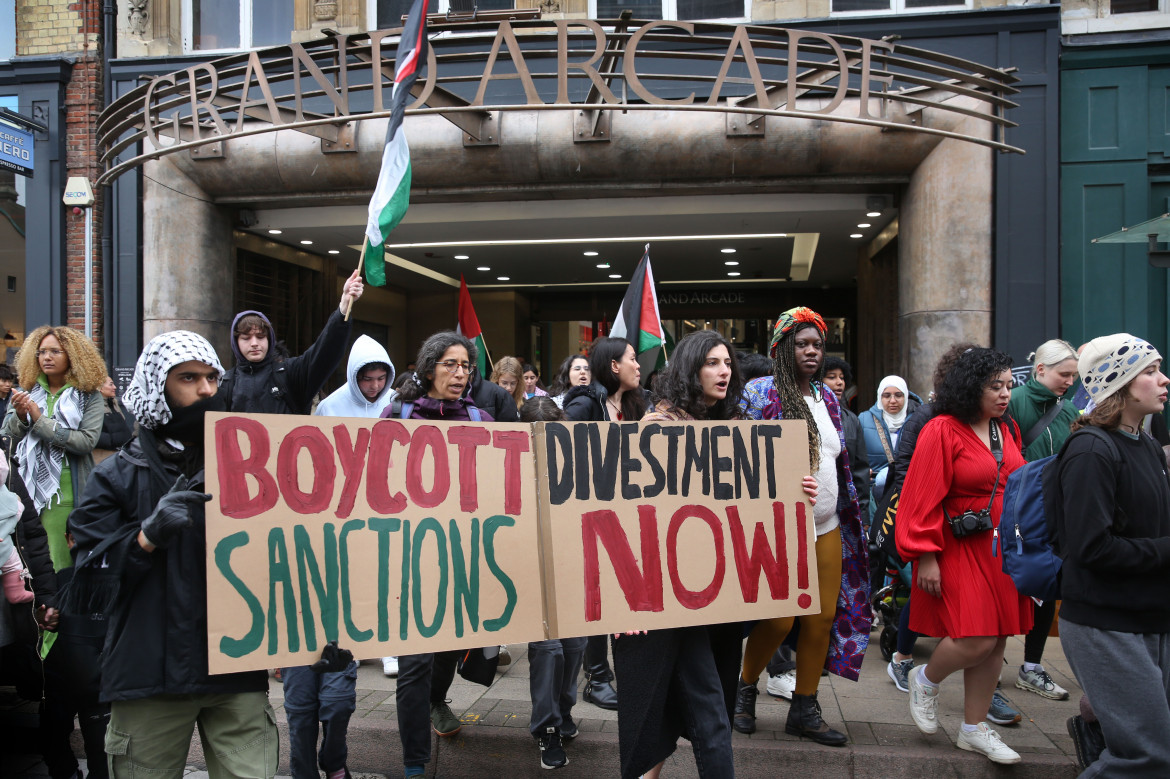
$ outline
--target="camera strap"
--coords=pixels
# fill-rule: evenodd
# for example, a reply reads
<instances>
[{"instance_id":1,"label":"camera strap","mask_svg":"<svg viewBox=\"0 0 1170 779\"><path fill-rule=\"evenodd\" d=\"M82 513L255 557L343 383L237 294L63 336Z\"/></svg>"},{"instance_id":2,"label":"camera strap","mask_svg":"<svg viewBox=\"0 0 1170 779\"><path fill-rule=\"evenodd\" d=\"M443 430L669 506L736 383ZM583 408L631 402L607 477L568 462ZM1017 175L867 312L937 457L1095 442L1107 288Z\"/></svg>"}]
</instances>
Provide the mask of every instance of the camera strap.
<instances>
[{"instance_id":1,"label":"camera strap","mask_svg":"<svg viewBox=\"0 0 1170 779\"><path fill-rule=\"evenodd\" d=\"M994 418L990 421L989 436L991 453L992 453L997 463L995 483L991 495L988 506L988 512L990 513L998 487L999 478L1003 463L1004 458L1000 430L1001 420Z\"/></svg>"}]
</instances>

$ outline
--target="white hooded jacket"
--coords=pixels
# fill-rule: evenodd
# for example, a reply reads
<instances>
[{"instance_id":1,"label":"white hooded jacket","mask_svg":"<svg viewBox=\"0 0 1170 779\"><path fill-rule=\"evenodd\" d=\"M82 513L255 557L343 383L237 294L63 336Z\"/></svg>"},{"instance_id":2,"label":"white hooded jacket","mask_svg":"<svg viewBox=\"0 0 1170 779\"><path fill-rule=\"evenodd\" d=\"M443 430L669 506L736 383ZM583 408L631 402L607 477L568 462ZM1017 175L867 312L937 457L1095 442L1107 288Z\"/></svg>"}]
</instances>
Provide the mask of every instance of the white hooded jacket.
<instances>
[{"instance_id":1,"label":"white hooded jacket","mask_svg":"<svg viewBox=\"0 0 1170 779\"><path fill-rule=\"evenodd\" d=\"M347 368L347 383L332 393L318 405L314 415L327 416L376 418L391 400L392 393L390 388L395 376L395 369L385 348L372 338L361 334L354 343L349 356ZM362 368L372 363L383 363L389 367L386 385L375 401L368 401L358 388L357 377Z\"/></svg>"}]
</instances>

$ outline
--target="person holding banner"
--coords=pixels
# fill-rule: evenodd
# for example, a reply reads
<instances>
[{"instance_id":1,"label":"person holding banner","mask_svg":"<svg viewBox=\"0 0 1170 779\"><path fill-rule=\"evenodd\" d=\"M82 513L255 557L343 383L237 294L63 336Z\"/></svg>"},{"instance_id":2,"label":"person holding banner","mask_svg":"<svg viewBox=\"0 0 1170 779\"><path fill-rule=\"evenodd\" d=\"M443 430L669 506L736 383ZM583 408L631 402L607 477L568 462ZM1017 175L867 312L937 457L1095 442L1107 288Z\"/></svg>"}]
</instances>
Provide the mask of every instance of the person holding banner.
<instances>
[{"instance_id":1,"label":"person holding banner","mask_svg":"<svg viewBox=\"0 0 1170 779\"><path fill-rule=\"evenodd\" d=\"M747 641L732 726L741 733L754 733L757 683L770 658L799 619L800 632L797 643L796 685L784 730L829 746L844 746L848 737L824 723L817 697L821 668L856 681L868 642L872 620L866 543L860 520L860 508L853 480L836 395L822 383L826 326L821 316L805 306L782 312L775 325L770 348L775 374L749 382L739 404L743 415L752 419L803 419L809 424L809 455L819 492L813 511L820 606L820 613L757 622Z\"/></svg>"},{"instance_id":2,"label":"person holding banner","mask_svg":"<svg viewBox=\"0 0 1170 779\"><path fill-rule=\"evenodd\" d=\"M384 418L417 419L444 421L495 421L489 414L479 409L469 395L465 396L477 357L476 347L467 337L453 331L441 331L430 336L422 345L415 361L417 368L388 407L380 414ZM461 730L461 723L445 700L454 678L462 650L399 656L399 673L395 696L406 777L422 776L431 756L428 725L440 736L453 736Z\"/></svg>"},{"instance_id":3,"label":"person holding banner","mask_svg":"<svg viewBox=\"0 0 1170 779\"><path fill-rule=\"evenodd\" d=\"M1011 357L989 348L973 348L962 354L945 376L934 402L935 415L920 432L898 502L895 535L900 558L913 564L910 628L920 634L941 637L927 665L909 670L910 716L921 732L931 734L938 730L937 707L940 684L951 675L962 670L964 683L964 719L956 739L957 748L982 754L995 763L1012 764L1022 759L985 722L999 680L1007 637L1027 633L1033 622L1031 599L1019 594L992 548L1003 504L1003 483L1025 461L1015 440L1014 423L1000 420L1009 405Z\"/></svg>"},{"instance_id":4,"label":"person holding banner","mask_svg":"<svg viewBox=\"0 0 1170 779\"><path fill-rule=\"evenodd\" d=\"M673 753L680 735L690 739L700 777L734 777L730 722L735 699L742 638L741 624L733 623L655 630L643 634L616 636L613 645L615 668L622 692L618 700L621 777L629 779L640 776L657 777L665 759ZM728 341L715 330L702 330L690 334L679 341L666 368L659 374L654 393L655 406L642 417L643 422L739 419L737 401L743 386L736 359Z\"/></svg>"},{"instance_id":5,"label":"person holding banner","mask_svg":"<svg viewBox=\"0 0 1170 779\"><path fill-rule=\"evenodd\" d=\"M623 338L603 337L594 341L589 354L589 365L592 383L572 386L565 395L563 406L567 419L574 421L616 421L641 419L646 407L646 398L640 384L641 375L634 346ZM583 699L603 709L612 710L618 709L618 695L612 684L613 674L608 661L606 636L591 636L588 643L585 658L586 683Z\"/></svg>"},{"instance_id":6,"label":"person holding banner","mask_svg":"<svg viewBox=\"0 0 1170 779\"><path fill-rule=\"evenodd\" d=\"M142 351L123 401L139 422L139 436L96 468L71 520L77 567L70 598L108 615L109 628L103 653L102 699L112 704L105 744L112 776L182 776L194 728L198 725L210 776L273 777L277 769L278 736L274 712L268 701L268 678L264 671L209 675L208 660L205 503L213 497L204 493L204 414L225 409L224 397L217 392L223 368L213 348L201 335L187 331L173 331L154 337Z\"/></svg>"},{"instance_id":7,"label":"person holding banner","mask_svg":"<svg viewBox=\"0 0 1170 779\"><path fill-rule=\"evenodd\" d=\"M226 410L246 413L309 414L315 397L340 362L353 324L344 317L365 289L358 270L346 280L337 310L333 311L315 342L302 356L288 357L282 343L277 342L274 326L262 312L249 310L238 313L232 323L231 346L237 364L225 374L220 391L226 403Z\"/></svg>"}]
</instances>

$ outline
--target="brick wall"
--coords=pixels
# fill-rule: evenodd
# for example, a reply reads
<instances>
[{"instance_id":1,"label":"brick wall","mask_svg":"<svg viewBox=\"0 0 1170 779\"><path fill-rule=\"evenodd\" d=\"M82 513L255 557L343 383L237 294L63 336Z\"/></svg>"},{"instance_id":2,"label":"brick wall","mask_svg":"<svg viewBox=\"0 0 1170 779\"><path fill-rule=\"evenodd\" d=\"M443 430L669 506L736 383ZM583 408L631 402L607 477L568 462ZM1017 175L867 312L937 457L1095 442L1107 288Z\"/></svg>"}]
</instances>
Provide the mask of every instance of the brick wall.
<instances>
[{"instance_id":1,"label":"brick wall","mask_svg":"<svg viewBox=\"0 0 1170 779\"><path fill-rule=\"evenodd\" d=\"M64 116L55 119L62 121L66 147L66 176L82 176L88 178L92 185L99 172L95 131L102 104L101 61L101 0L82 0L78 3L59 0L17 0L17 56L64 55L74 60L71 81L67 84ZM66 319L65 324L83 331L85 320L85 213L75 215L70 211L65 215L66 233L65 251ZM95 188L92 246L93 258L93 290L94 340L102 349L102 267L100 254L103 205L101 191Z\"/></svg>"}]
</instances>

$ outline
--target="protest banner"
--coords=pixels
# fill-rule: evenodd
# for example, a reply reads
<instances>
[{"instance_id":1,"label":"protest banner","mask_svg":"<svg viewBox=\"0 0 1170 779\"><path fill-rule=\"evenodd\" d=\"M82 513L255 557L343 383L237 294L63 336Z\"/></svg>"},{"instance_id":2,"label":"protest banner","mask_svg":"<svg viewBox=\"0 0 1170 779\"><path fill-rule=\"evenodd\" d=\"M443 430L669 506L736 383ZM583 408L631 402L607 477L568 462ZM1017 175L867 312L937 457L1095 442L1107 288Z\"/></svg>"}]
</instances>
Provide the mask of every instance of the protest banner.
<instances>
[{"instance_id":1,"label":"protest banner","mask_svg":"<svg viewBox=\"0 0 1170 779\"><path fill-rule=\"evenodd\" d=\"M513 424L450 423L277 415L207 414L207 491L214 496L206 510L209 670L216 673L311 663L325 643L334 639L361 658L520 642L543 636L535 478L530 426Z\"/></svg>"},{"instance_id":2,"label":"protest banner","mask_svg":"<svg viewBox=\"0 0 1170 779\"><path fill-rule=\"evenodd\" d=\"M206 432L208 506L206 516L209 668L212 674L314 662L325 642L336 639L359 659L613 632L765 618L815 612L818 602L812 511L800 486L809 471L804 422L494 424L245 414L208 414Z\"/></svg>"},{"instance_id":3,"label":"protest banner","mask_svg":"<svg viewBox=\"0 0 1170 779\"><path fill-rule=\"evenodd\" d=\"M814 613L819 610L812 511L800 482L810 472L805 422L778 422L590 423L540 423L534 426L539 479L546 620L551 634L562 637L717 623Z\"/></svg>"}]
</instances>

